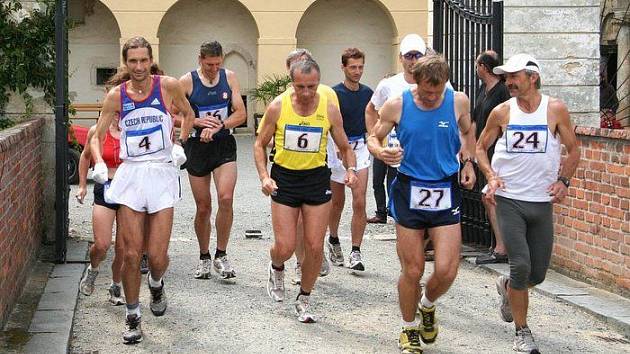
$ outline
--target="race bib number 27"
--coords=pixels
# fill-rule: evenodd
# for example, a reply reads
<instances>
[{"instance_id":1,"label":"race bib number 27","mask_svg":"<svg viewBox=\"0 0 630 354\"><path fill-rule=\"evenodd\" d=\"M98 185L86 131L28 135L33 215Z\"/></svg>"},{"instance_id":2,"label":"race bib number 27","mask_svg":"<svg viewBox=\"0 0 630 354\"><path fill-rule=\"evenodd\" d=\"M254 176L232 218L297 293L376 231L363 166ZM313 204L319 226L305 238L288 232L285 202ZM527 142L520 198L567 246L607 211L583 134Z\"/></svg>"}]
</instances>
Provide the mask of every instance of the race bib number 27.
<instances>
[{"instance_id":1,"label":"race bib number 27","mask_svg":"<svg viewBox=\"0 0 630 354\"><path fill-rule=\"evenodd\" d=\"M434 211L438 211L451 209L451 192L450 183L446 182L442 183L428 183L412 181L410 191L410 209L417 210Z\"/></svg>"},{"instance_id":2,"label":"race bib number 27","mask_svg":"<svg viewBox=\"0 0 630 354\"><path fill-rule=\"evenodd\" d=\"M285 127L284 144L284 149L289 151L308 152L314 153L319 152L320 148L323 131L323 127L314 127L304 126L288 125Z\"/></svg>"}]
</instances>

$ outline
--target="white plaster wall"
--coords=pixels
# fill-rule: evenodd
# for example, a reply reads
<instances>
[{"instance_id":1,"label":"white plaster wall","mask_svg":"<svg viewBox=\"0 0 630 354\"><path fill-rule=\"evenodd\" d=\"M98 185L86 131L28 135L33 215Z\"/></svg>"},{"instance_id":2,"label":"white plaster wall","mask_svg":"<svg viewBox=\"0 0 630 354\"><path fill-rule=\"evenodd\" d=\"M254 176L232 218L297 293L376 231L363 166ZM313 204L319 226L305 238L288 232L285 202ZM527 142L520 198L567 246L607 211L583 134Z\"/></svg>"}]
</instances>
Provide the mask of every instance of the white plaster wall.
<instances>
[{"instance_id":1,"label":"white plaster wall","mask_svg":"<svg viewBox=\"0 0 630 354\"><path fill-rule=\"evenodd\" d=\"M342 81L344 77L340 68L342 51L348 47L357 47L366 53L365 69L362 82L374 89L379 81L387 74L392 71L392 45L394 33L390 19L383 9L372 0L317 0L304 14L299 24L297 32L297 47L303 47L309 49L320 66L322 73L322 83L334 85Z\"/></svg>"},{"instance_id":2,"label":"white plaster wall","mask_svg":"<svg viewBox=\"0 0 630 354\"><path fill-rule=\"evenodd\" d=\"M557 0L553 1L543 0L504 0L504 54L505 58L521 52L526 52L536 57L541 62L543 92L563 99L568 105L574 124L599 127L599 97L598 78L599 56L600 0Z\"/></svg>"},{"instance_id":3,"label":"white plaster wall","mask_svg":"<svg viewBox=\"0 0 630 354\"><path fill-rule=\"evenodd\" d=\"M119 42L120 32L116 20L111 12L100 1L95 1L94 14L85 16L85 23L77 25L69 31L69 93L73 103L87 103L102 102L105 87L96 85L96 69L100 67L110 67L117 68L120 64L120 46ZM84 0L76 0L82 2Z\"/></svg>"}]
</instances>

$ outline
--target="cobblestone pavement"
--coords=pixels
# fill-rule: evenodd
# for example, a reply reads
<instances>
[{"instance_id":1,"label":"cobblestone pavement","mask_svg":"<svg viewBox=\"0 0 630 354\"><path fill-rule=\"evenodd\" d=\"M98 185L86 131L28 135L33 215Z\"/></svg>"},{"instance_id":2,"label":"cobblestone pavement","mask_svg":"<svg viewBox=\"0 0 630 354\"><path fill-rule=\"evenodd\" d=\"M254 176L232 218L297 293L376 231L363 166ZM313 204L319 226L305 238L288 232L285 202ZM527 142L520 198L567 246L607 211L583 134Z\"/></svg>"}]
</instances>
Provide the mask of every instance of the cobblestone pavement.
<instances>
[{"instance_id":1,"label":"cobblestone pavement","mask_svg":"<svg viewBox=\"0 0 630 354\"><path fill-rule=\"evenodd\" d=\"M315 313L320 318L317 324L300 324L293 315L292 301L299 290L288 282L293 271L293 261L287 263L287 300L283 303L273 303L265 293L266 272L272 235L269 200L261 194L252 156L253 136L238 137L239 154L238 159L239 176L234 203L234 223L228 254L237 271L237 278L230 282L219 280L215 274L210 280L195 280L193 276L198 257L198 248L193 228L195 208L186 175L182 171L183 199L176 207L170 250L170 265L165 280L169 306L165 317L154 317L148 308L149 295L145 279L141 290L144 342L133 346L123 345L121 336L124 326L124 308L110 306L107 301L107 290L111 277L111 250L106 262L102 264L95 293L89 297L80 295L75 316L70 351L75 353L96 352L136 353L143 352L261 352L396 353L400 324L396 287L399 266L392 237L394 232L393 225L369 225L362 249L367 270L363 275L354 275L346 268L334 267L331 274L318 280L312 298ZM437 317L440 323L440 334L436 344L425 347L429 353L468 353L477 352L510 353L514 331L513 326L500 321L498 310L499 301L494 285L494 275L463 261L457 279L448 293L438 301ZM557 300L534 293L530 301L530 326L542 351L549 353L629 353L630 347L622 335L594 317ZM70 224L75 238L91 238L90 207L77 204L71 197ZM342 246L347 257L350 247L349 233L350 207L348 203L341 221ZM265 237L261 240L244 239L245 229L261 229ZM368 191L368 216L375 210L370 185ZM211 245L214 249L215 236L213 231ZM91 204L92 195L88 194L87 205ZM432 263L428 263L427 274L432 270ZM77 189L73 186L72 197Z\"/></svg>"}]
</instances>

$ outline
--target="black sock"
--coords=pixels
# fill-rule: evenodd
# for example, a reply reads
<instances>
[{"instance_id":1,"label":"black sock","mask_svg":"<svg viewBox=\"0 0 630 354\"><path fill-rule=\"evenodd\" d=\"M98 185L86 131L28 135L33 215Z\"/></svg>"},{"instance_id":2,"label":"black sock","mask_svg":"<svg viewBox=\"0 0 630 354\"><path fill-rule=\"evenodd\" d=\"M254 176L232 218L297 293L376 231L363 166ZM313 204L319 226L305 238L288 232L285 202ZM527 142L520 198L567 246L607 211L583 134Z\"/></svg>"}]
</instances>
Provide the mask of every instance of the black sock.
<instances>
[{"instance_id":1,"label":"black sock","mask_svg":"<svg viewBox=\"0 0 630 354\"><path fill-rule=\"evenodd\" d=\"M329 235L328 241L330 242L328 243L335 245L340 244L339 238L335 236Z\"/></svg>"},{"instance_id":2,"label":"black sock","mask_svg":"<svg viewBox=\"0 0 630 354\"><path fill-rule=\"evenodd\" d=\"M304 291L300 286L300 291L298 295L298 296L297 298L296 296L296 301L299 296L303 295L306 296L310 296L311 293L309 292Z\"/></svg>"},{"instance_id":3,"label":"black sock","mask_svg":"<svg viewBox=\"0 0 630 354\"><path fill-rule=\"evenodd\" d=\"M353 244L352 248L352 252L356 251L359 252L360 252L360 246L354 246Z\"/></svg>"},{"instance_id":4,"label":"black sock","mask_svg":"<svg viewBox=\"0 0 630 354\"><path fill-rule=\"evenodd\" d=\"M225 256L226 256L226 252L225 250L221 250L217 248L215 252L215 259Z\"/></svg>"},{"instance_id":5,"label":"black sock","mask_svg":"<svg viewBox=\"0 0 630 354\"><path fill-rule=\"evenodd\" d=\"M200 257L199 258L200 260L211 259L211 256L208 250L206 253L200 253Z\"/></svg>"},{"instance_id":6,"label":"black sock","mask_svg":"<svg viewBox=\"0 0 630 354\"><path fill-rule=\"evenodd\" d=\"M277 271L284 271L285 267L284 268L284 263L279 267L275 266L272 262L272 268Z\"/></svg>"}]
</instances>

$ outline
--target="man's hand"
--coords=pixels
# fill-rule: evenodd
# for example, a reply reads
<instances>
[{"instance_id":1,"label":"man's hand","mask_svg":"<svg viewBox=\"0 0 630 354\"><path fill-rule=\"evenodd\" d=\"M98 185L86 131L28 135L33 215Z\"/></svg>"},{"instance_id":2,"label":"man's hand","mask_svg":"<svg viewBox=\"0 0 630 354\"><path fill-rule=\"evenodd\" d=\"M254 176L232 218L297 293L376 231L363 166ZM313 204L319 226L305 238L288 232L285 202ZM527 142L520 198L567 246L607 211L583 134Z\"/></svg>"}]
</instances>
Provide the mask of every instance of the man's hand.
<instances>
[{"instance_id":1,"label":"man's hand","mask_svg":"<svg viewBox=\"0 0 630 354\"><path fill-rule=\"evenodd\" d=\"M103 162L98 162L94 167L92 177L94 181L100 184L103 184L108 181L108 169L105 163Z\"/></svg>"},{"instance_id":2,"label":"man's hand","mask_svg":"<svg viewBox=\"0 0 630 354\"><path fill-rule=\"evenodd\" d=\"M495 176L490 179L487 183L488 188L487 189L485 193L485 198L491 205L495 205L496 207L495 193L497 189L500 189L505 190L505 185L503 181L498 177Z\"/></svg>"},{"instance_id":3,"label":"man's hand","mask_svg":"<svg viewBox=\"0 0 630 354\"><path fill-rule=\"evenodd\" d=\"M220 123L219 125L212 128L205 128L203 129L201 134L200 135L200 141L204 143L207 143L213 140L213 138L214 134L215 134L222 129L222 125Z\"/></svg>"},{"instance_id":4,"label":"man's hand","mask_svg":"<svg viewBox=\"0 0 630 354\"><path fill-rule=\"evenodd\" d=\"M358 178L355 172L351 170L346 170L345 176L344 179L344 183L347 187L354 188L358 180Z\"/></svg>"},{"instance_id":5,"label":"man's hand","mask_svg":"<svg viewBox=\"0 0 630 354\"><path fill-rule=\"evenodd\" d=\"M187 160L183 147L177 144L174 144L172 150L171 155L172 161L175 167L178 168L183 165L186 161Z\"/></svg>"},{"instance_id":6,"label":"man's hand","mask_svg":"<svg viewBox=\"0 0 630 354\"><path fill-rule=\"evenodd\" d=\"M460 173L460 185L464 188L470 190L474 187L476 180L476 176L474 171L473 164L471 163L465 162L463 168Z\"/></svg>"},{"instance_id":7,"label":"man's hand","mask_svg":"<svg viewBox=\"0 0 630 354\"><path fill-rule=\"evenodd\" d=\"M265 178L261 181L261 189L264 195L267 196L271 195L275 195L276 192L278 188L275 181L272 178L269 177Z\"/></svg>"},{"instance_id":8,"label":"man's hand","mask_svg":"<svg viewBox=\"0 0 630 354\"><path fill-rule=\"evenodd\" d=\"M399 165L402 160L403 156L403 149L400 147L387 147L380 149L377 158L387 164L391 166L395 165Z\"/></svg>"},{"instance_id":9,"label":"man's hand","mask_svg":"<svg viewBox=\"0 0 630 354\"><path fill-rule=\"evenodd\" d=\"M549 186L547 190L548 194L552 197L551 202L553 203L557 203L562 202L563 199L567 196L568 192L568 188L560 181L556 181Z\"/></svg>"},{"instance_id":10,"label":"man's hand","mask_svg":"<svg viewBox=\"0 0 630 354\"><path fill-rule=\"evenodd\" d=\"M221 120L220 120L215 117L208 115L204 116L206 117L196 118L194 121L194 127L201 128L213 128L222 127L222 123Z\"/></svg>"}]
</instances>

